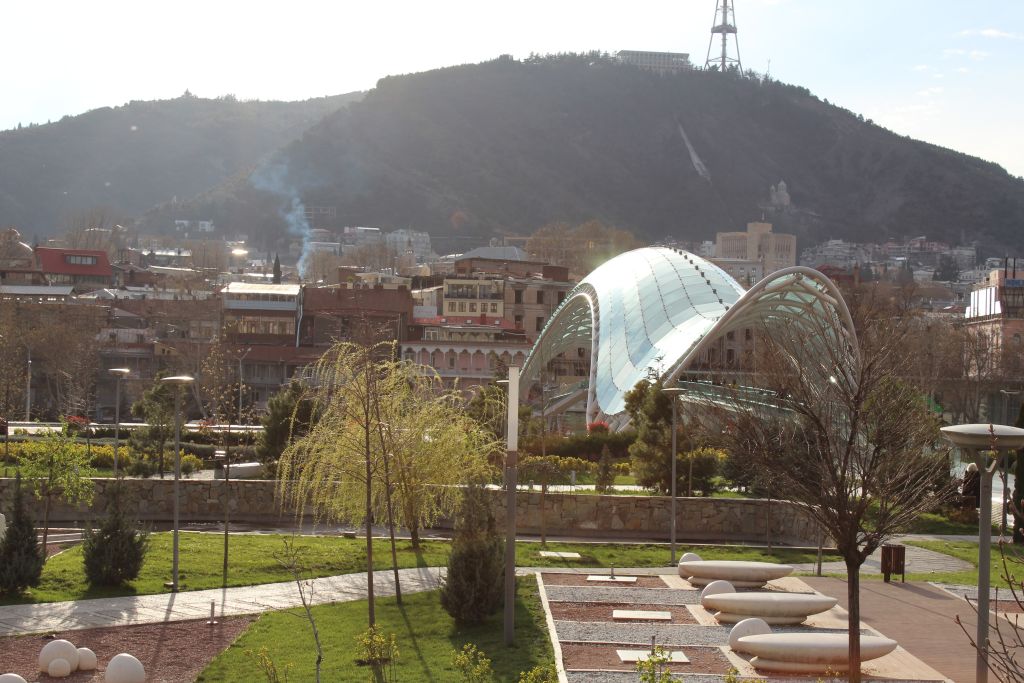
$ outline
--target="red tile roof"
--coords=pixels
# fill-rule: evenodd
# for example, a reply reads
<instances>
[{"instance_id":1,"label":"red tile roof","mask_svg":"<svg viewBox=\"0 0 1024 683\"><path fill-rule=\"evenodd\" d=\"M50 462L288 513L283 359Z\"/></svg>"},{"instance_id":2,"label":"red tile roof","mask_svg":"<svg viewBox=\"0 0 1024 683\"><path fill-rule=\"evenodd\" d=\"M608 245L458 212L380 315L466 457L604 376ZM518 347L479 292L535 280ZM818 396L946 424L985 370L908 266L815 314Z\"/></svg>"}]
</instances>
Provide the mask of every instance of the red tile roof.
<instances>
[{"instance_id":1,"label":"red tile roof","mask_svg":"<svg viewBox=\"0 0 1024 683\"><path fill-rule=\"evenodd\" d=\"M78 275L112 277L113 271L106 252L102 250L53 248L45 247L37 247L35 251L41 272L49 274ZM97 259L94 265L68 263L65 256L93 256Z\"/></svg>"}]
</instances>

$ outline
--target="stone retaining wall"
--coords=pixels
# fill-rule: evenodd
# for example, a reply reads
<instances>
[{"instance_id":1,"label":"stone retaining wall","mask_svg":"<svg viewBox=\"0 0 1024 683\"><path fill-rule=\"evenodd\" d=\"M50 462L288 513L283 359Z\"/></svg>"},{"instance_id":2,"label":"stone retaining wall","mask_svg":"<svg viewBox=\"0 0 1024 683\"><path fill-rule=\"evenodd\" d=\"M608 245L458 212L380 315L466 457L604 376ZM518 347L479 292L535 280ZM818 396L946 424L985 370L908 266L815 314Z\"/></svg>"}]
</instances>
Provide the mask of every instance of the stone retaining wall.
<instances>
[{"instance_id":1,"label":"stone retaining wall","mask_svg":"<svg viewBox=\"0 0 1024 683\"><path fill-rule=\"evenodd\" d=\"M608 496L549 493L544 498L544 521L547 535L604 538L628 538L648 540L668 540L671 498L652 496ZM215 521L223 518L223 506L226 499L230 507L232 520L269 525L286 524L294 520L293 512L280 510L276 495L276 482L263 480L184 480L180 482L181 497L180 517L182 521ZM768 501L752 499L680 498L677 502L677 539L696 540L764 542L767 538ZM126 479L125 484L136 507L138 518L144 521L170 521L173 513L173 479ZM816 526L796 505L773 500L770 505L771 542L814 547L818 541ZM96 493L91 506L74 506L55 501L51 510L51 523L86 522L102 517L107 507L106 489L113 483L111 479L95 479ZM517 527L523 534L537 535L541 530L541 493L520 492L517 497ZM0 510L7 511L13 490L14 479L0 479ZM494 490L495 513L501 521L504 517L505 494ZM28 495L36 520L41 519L42 503Z\"/></svg>"}]
</instances>

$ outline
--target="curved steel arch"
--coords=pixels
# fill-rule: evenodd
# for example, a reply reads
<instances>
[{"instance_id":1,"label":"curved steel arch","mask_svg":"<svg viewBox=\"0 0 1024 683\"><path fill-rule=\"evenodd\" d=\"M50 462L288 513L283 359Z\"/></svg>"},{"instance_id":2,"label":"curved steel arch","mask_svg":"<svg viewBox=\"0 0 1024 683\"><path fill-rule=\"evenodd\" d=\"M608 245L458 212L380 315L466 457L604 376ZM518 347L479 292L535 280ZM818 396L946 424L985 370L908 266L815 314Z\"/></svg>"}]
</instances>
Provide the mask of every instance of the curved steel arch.
<instances>
[{"instance_id":1,"label":"curved steel arch","mask_svg":"<svg viewBox=\"0 0 1024 683\"><path fill-rule=\"evenodd\" d=\"M541 366L568 349L590 343L591 365L587 401L587 418L592 421L602 415L614 420L624 412L624 396L638 381L654 373L667 382L674 382L711 342L730 331L765 324L769 333L787 325L807 335L809 355L832 359L844 357L856 363L858 355L856 336L849 310L834 283L818 271L804 267L792 267L771 274L746 291L730 276L712 263L687 252L660 246L629 251L599 266L573 289L549 320L524 364L520 385L524 393L539 374Z\"/></svg>"}]
</instances>

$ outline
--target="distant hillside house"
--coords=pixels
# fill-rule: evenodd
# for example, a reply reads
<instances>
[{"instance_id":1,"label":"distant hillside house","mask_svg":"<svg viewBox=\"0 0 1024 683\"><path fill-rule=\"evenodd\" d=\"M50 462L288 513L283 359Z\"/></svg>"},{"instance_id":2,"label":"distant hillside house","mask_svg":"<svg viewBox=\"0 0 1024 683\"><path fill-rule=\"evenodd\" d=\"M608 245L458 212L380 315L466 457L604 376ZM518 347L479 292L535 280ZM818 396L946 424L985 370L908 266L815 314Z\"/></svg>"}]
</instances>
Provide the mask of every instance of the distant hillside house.
<instances>
[{"instance_id":1,"label":"distant hillside house","mask_svg":"<svg viewBox=\"0 0 1024 683\"><path fill-rule=\"evenodd\" d=\"M669 73L675 73L692 69L688 53L659 52L647 51L622 50L617 53L618 60L624 63L633 65L639 68L662 74Z\"/></svg>"},{"instance_id":2,"label":"distant hillside house","mask_svg":"<svg viewBox=\"0 0 1024 683\"><path fill-rule=\"evenodd\" d=\"M102 250L37 247L35 253L38 268L51 285L71 285L76 293L86 292L113 286L113 270L106 252Z\"/></svg>"},{"instance_id":3,"label":"distant hillside house","mask_svg":"<svg viewBox=\"0 0 1024 683\"><path fill-rule=\"evenodd\" d=\"M187 235L199 233L210 233L214 232L215 228L213 221L209 220L183 220L179 219L174 221L175 225L175 231Z\"/></svg>"}]
</instances>

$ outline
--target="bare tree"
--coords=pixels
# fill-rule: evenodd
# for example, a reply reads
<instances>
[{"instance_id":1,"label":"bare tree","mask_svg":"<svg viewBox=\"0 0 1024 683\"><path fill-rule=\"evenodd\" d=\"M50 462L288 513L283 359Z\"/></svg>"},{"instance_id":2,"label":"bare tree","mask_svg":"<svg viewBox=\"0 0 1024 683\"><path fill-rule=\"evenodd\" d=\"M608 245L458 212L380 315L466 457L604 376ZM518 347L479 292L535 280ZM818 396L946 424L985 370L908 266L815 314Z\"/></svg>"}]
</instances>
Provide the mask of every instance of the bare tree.
<instances>
[{"instance_id":1,"label":"bare tree","mask_svg":"<svg viewBox=\"0 0 1024 683\"><path fill-rule=\"evenodd\" d=\"M296 547L293 539L283 539L284 550L273 555L281 566L291 574L296 584L304 611L305 616L311 627L317 654L315 665L315 682L319 683L323 656L323 651L317 624L311 610L314 596L313 580L305 578L300 549Z\"/></svg>"},{"instance_id":2,"label":"bare tree","mask_svg":"<svg viewBox=\"0 0 1024 683\"><path fill-rule=\"evenodd\" d=\"M758 365L761 384L773 392L768 400L748 400L737 394L732 412L708 404L707 410L720 420L714 430L705 425L705 433L732 448L752 455L757 467L774 473L777 489L802 506L833 539L846 564L848 579L850 681L860 681L860 634L859 573L861 565L884 542L949 496L947 471L947 453L933 450L939 441L938 425L920 389L901 378L915 349L908 343L912 322L895 307L865 291L853 301L852 311L859 341L859 355L842 333L840 323L826 315L779 321L765 328Z\"/></svg>"}]
</instances>

